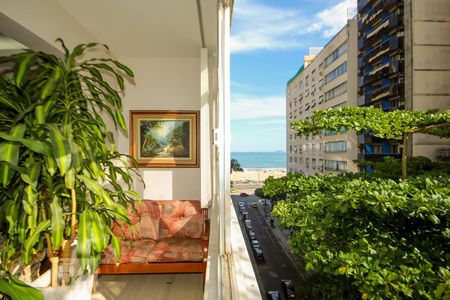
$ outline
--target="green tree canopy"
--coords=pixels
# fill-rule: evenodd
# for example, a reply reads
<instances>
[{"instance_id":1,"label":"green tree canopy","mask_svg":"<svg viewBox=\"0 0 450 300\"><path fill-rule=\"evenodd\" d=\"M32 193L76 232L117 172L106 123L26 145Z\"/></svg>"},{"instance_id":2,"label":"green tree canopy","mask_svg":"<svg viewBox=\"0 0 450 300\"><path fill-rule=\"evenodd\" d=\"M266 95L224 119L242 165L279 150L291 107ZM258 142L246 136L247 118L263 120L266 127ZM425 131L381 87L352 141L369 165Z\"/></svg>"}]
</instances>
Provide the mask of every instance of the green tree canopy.
<instances>
[{"instance_id":1,"label":"green tree canopy","mask_svg":"<svg viewBox=\"0 0 450 300\"><path fill-rule=\"evenodd\" d=\"M420 111L398 110L390 112L385 112L379 108L369 107L352 107L348 106L334 109L322 110L314 111L313 116L311 120L302 120L291 123L291 128L297 131L299 135L319 134L321 130L332 130L338 132L343 128L347 130L352 129L358 134L366 132L376 137L390 139L403 140L403 149L407 148L409 137L410 134L419 133L428 134L446 138L450 137L450 110L439 112L435 110L429 111ZM406 151L403 151L402 160L403 178L406 178L407 158Z\"/></svg>"}]
</instances>

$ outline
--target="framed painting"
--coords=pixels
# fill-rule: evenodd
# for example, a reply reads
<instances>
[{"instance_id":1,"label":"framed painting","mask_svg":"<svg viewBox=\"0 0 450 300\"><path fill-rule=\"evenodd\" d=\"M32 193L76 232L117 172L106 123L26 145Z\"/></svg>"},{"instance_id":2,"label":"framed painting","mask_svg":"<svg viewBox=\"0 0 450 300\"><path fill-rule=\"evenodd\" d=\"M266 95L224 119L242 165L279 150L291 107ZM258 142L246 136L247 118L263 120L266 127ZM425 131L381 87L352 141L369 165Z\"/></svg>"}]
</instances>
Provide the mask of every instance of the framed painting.
<instances>
[{"instance_id":1,"label":"framed painting","mask_svg":"<svg viewBox=\"0 0 450 300\"><path fill-rule=\"evenodd\" d=\"M139 167L199 167L199 111L130 111L131 136L130 143L130 153L137 161Z\"/></svg>"}]
</instances>

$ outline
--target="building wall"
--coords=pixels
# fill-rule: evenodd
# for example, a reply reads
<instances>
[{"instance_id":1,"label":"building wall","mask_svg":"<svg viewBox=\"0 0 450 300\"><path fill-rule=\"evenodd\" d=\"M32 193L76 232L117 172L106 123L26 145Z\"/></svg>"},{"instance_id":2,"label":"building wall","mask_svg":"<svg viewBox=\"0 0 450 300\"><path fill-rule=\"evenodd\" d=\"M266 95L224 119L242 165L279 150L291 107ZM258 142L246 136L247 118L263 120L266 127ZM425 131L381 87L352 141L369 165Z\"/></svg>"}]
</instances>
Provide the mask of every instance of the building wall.
<instances>
[{"instance_id":1,"label":"building wall","mask_svg":"<svg viewBox=\"0 0 450 300\"><path fill-rule=\"evenodd\" d=\"M135 85L127 84L123 99L123 114L128 126L130 110L201 110L201 94L200 89L201 81L200 47L197 56L178 58L151 57L139 58L113 57L131 68L135 74ZM32 49L39 50L58 52L54 42L57 37L64 37L69 47L84 42L97 41L94 37L62 7L54 3L39 4L34 1L6 1L0 4L0 21L2 21L2 32L21 42ZM147 187L145 187L135 180L135 189L143 198L168 200L175 199L188 199L197 200L201 199L201 188L209 188L201 182L200 168L141 168L140 173ZM117 150L129 155L129 138L125 133L116 133ZM104 55L104 51L90 54L94 56ZM207 199L201 203L207 205ZM112 127L112 122L106 120Z\"/></svg>"},{"instance_id":2,"label":"building wall","mask_svg":"<svg viewBox=\"0 0 450 300\"><path fill-rule=\"evenodd\" d=\"M411 53L413 69L412 76L412 109L417 110L425 110L438 108L439 110L450 109L450 1L446 0L415 0L411 2L412 28L412 48L408 49ZM425 156L435 159L441 154L441 150L450 148L450 139L442 139L430 136L417 134L413 136L412 153L415 156Z\"/></svg>"},{"instance_id":3,"label":"building wall","mask_svg":"<svg viewBox=\"0 0 450 300\"><path fill-rule=\"evenodd\" d=\"M159 58L155 59L141 58L124 58L119 59L135 72L136 84L127 86L125 97L123 101L123 111L129 128L130 128L128 115L130 110L200 110L200 60L192 58ZM201 188L200 179L200 168L141 168L140 172L146 185L145 189L141 184L135 183L137 192L146 199L162 199L166 200L177 199L200 199ZM121 133L118 137L118 150L123 153L129 153L130 146L129 137Z\"/></svg>"},{"instance_id":4,"label":"building wall","mask_svg":"<svg viewBox=\"0 0 450 300\"><path fill-rule=\"evenodd\" d=\"M356 20L351 20L312 60L311 56L305 57L305 68L299 75L289 82L286 91L287 123L298 120L311 118L314 111L318 109L325 109L347 105L356 105L357 100L356 75L357 62L356 57ZM327 161L329 161L328 166L338 161L346 164L345 170L354 172L358 171L357 166L353 162L357 157L356 134L351 131L346 133L329 135L323 134L306 137L298 137L288 126L287 131L287 164L289 172L300 172L311 175L319 173L337 173L342 171L327 169ZM347 62L347 72L346 72L325 84L326 75ZM326 152L327 143L342 142L346 144L346 151L340 152ZM347 88L346 92L330 99L326 99L325 94L346 82ZM348 45L347 51L327 65L326 59L345 43Z\"/></svg>"}]
</instances>

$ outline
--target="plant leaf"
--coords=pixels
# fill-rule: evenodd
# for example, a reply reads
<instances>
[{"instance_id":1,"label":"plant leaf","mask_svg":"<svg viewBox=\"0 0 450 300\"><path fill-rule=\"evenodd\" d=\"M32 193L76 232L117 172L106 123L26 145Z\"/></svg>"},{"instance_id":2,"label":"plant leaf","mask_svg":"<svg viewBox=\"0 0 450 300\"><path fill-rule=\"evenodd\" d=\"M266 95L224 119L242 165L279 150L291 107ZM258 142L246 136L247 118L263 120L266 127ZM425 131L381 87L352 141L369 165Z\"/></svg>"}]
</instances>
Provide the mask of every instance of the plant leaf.
<instances>
[{"instance_id":1,"label":"plant leaf","mask_svg":"<svg viewBox=\"0 0 450 300\"><path fill-rule=\"evenodd\" d=\"M0 293L6 295L13 300L21 300L25 299L34 300L43 300L44 298L42 292L36 289L21 282L16 278L12 275L8 275L10 280L6 280L5 278L0 278Z\"/></svg>"},{"instance_id":2,"label":"plant leaf","mask_svg":"<svg viewBox=\"0 0 450 300\"><path fill-rule=\"evenodd\" d=\"M50 224L50 220L46 220L46 221L41 222L37 227L32 230L28 238L25 242L24 247L24 251L22 254L25 265L30 263L30 256L32 248L34 247L38 240L40 233L48 228Z\"/></svg>"},{"instance_id":3,"label":"plant leaf","mask_svg":"<svg viewBox=\"0 0 450 300\"><path fill-rule=\"evenodd\" d=\"M53 201L50 203L51 217L51 238L52 244L54 249L59 249L63 242L64 238L63 234L65 225L63 216L63 212L57 197L54 197Z\"/></svg>"},{"instance_id":4,"label":"plant leaf","mask_svg":"<svg viewBox=\"0 0 450 300\"><path fill-rule=\"evenodd\" d=\"M64 138L59 129L56 125L52 124L48 124L47 126L50 130L50 139L52 146L53 154L59 169L61 175L64 175L66 171L70 168L71 162L71 153L68 141Z\"/></svg>"},{"instance_id":5,"label":"plant leaf","mask_svg":"<svg viewBox=\"0 0 450 300\"><path fill-rule=\"evenodd\" d=\"M78 256L82 270L86 270L88 264L87 261L89 259L91 252L91 222L89 217L89 213L88 208L79 215L78 234L77 256Z\"/></svg>"}]
</instances>

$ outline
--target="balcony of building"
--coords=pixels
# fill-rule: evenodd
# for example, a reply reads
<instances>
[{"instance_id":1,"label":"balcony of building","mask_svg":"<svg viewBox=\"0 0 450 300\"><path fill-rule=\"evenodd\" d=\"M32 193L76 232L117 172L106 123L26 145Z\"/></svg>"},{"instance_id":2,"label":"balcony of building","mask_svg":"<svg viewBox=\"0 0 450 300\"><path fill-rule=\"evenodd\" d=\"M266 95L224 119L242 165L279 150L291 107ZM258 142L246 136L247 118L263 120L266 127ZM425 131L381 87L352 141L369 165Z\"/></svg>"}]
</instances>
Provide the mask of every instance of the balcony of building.
<instances>
[{"instance_id":1,"label":"balcony of building","mask_svg":"<svg viewBox=\"0 0 450 300\"><path fill-rule=\"evenodd\" d=\"M100 275L93 299L141 299L149 297L157 299L257 299L261 297L254 273L234 212L231 208L229 195L230 135L229 95L230 89L229 41L233 1L177 1L175 6L172 2L159 0L128 3L117 1L74 1L63 0L59 1L3 1L0 5L0 21L2 25L2 34L9 36L29 48L62 56L63 50L57 47L53 41L60 36L71 48L80 43L95 42L108 44L113 58L125 64L135 72L135 82L126 83L122 112L124 116L129 116L131 110L148 111L199 111L198 146L199 166L188 168L179 167L143 168L139 171L147 187L136 184L134 188L142 198L156 200L200 200L202 208L209 210L210 228L206 274L203 288L202 274L135 274ZM130 155L130 138L129 134L114 131L118 151ZM133 126L126 117L127 128ZM106 55L103 53L90 53L90 55Z\"/></svg>"}]
</instances>

